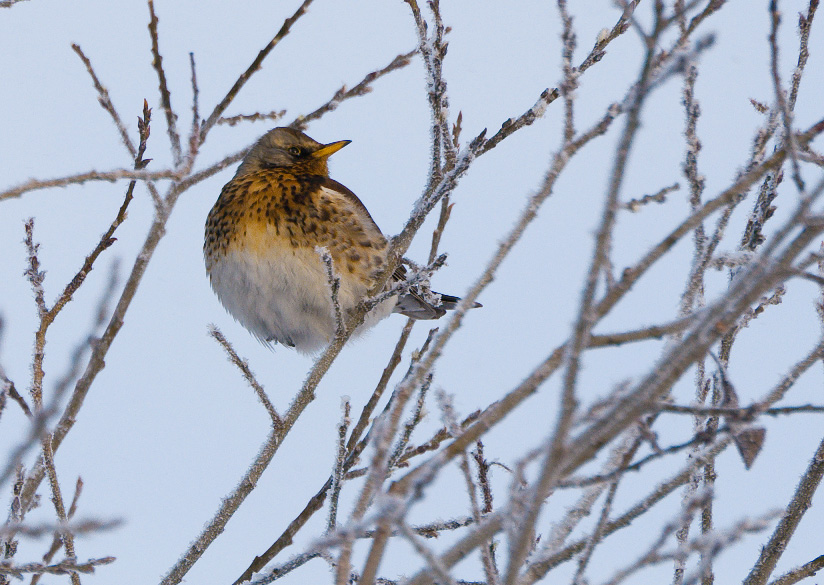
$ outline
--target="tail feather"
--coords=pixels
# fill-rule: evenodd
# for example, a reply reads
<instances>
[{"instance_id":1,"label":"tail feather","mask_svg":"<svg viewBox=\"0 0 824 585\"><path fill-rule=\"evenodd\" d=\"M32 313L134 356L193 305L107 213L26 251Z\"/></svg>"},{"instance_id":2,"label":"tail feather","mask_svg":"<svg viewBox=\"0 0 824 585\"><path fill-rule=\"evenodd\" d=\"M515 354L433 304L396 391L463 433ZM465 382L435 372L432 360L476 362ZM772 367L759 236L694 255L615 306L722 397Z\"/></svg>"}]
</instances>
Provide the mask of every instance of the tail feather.
<instances>
[{"instance_id":1,"label":"tail feather","mask_svg":"<svg viewBox=\"0 0 824 585\"><path fill-rule=\"evenodd\" d=\"M396 306L393 312L400 313L411 318L419 320L432 320L437 319L443 316L447 310L456 310L458 303L462 300L458 297L451 295L436 293L441 295L441 303L437 306L427 301L419 294L413 292L404 295L400 297ZM482 304L475 302L472 308L482 307Z\"/></svg>"},{"instance_id":2,"label":"tail feather","mask_svg":"<svg viewBox=\"0 0 824 585\"><path fill-rule=\"evenodd\" d=\"M441 297L441 307L447 310L455 310L462 299L458 297L451 295L438 293ZM483 306L481 303L475 302L471 308L479 308Z\"/></svg>"}]
</instances>

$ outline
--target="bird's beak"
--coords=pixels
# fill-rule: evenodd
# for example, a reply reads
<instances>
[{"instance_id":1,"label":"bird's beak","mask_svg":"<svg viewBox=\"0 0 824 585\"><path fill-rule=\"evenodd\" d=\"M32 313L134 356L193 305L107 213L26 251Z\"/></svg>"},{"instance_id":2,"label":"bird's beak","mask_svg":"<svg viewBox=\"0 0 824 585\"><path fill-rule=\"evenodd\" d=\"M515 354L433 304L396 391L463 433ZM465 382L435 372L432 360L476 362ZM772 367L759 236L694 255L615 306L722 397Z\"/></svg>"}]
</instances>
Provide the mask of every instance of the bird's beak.
<instances>
[{"instance_id":1,"label":"bird's beak","mask_svg":"<svg viewBox=\"0 0 824 585\"><path fill-rule=\"evenodd\" d=\"M320 159L324 159L338 151L347 145L352 141L349 140L343 140L324 145L319 149L312 153L312 157Z\"/></svg>"}]
</instances>

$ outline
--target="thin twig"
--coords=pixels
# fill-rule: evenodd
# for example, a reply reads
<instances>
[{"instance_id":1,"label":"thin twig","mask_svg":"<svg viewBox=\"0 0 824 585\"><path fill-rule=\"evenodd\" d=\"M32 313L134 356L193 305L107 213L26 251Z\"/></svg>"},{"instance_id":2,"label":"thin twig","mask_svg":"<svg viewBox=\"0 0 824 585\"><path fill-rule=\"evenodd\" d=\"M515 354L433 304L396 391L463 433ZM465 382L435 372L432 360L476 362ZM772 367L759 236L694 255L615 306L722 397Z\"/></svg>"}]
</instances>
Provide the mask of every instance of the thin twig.
<instances>
[{"instance_id":1,"label":"thin twig","mask_svg":"<svg viewBox=\"0 0 824 585\"><path fill-rule=\"evenodd\" d=\"M294 556L284 563L274 567L269 570L262 576L251 582L250 585L267 585L288 574L313 559L321 556L320 553L312 551Z\"/></svg>"},{"instance_id":2,"label":"thin twig","mask_svg":"<svg viewBox=\"0 0 824 585\"><path fill-rule=\"evenodd\" d=\"M636 212L640 211L642 207L652 202L659 203L666 203L666 196L670 193L680 189L680 183L674 183L673 185L665 187L653 194L644 195L640 198L630 200L623 204L624 208L632 212Z\"/></svg>"},{"instance_id":3,"label":"thin twig","mask_svg":"<svg viewBox=\"0 0 824 585\"><path fill-rule=\"evenodd\" d=\"M18 534L33 538L38 538L52 534L68 530L76 534L91 534L111 530L122 526L123 520L102 520L91 518L88 519L72 520L65 524L61 523L42 523L36 524L20 523L16 524L12 523L8 523L4 525L0 525L0 537L4 538L13 535Z\"/></svg>"},{"instance_id":4,"label":"thin twig","mask_svg":"<svg viewBox=\"0 0 824 585\"><path fill-rule=\"evenodd\" d=\"M407 53L397 55L386 67L370 72L358 83L350 89L343 86L325 103L313 111L305 115L298 116L289 126L296 129L305 130L309 123L336 109L345 100L364 95L372 91L372 83L376 80L391 72L407 66L416 51L414 50Z\"/></svg>"},{"instance_id":5,"label":"thin twig","mask_svg":"<svg viewBox=\"0 0 824 585\"><path fill-rule=\"evenodd\" d=\"M619 475L610 482L609 489L601 510L597 524L590 537L584 550L578 560L578 565L572 585L582 585L586 582L584 575L596 547L603 539L605 529L612 511L613 504L619 483L624 475ZM633 457L642 443L643 437L639 432L632 438L629 445L620 454L619 468L626 467Z\"/></svg>"},{"instance_id":6,"label":"thin twig","mask_svg":"<svg viewBox=\"0 0 824 585\"><path fill-rule=\"evenodd\" d=\"M212 112L202 125L200 136L201 143L205 140L208 133L225 111L251 76L260 69L264 60L269 54L290 31L295 22L306 13L307 9L313 0L304 0L300 6L293 15L287 18L277 33L259 53L249 66L239 77L221 101L217 104Z\"/></svg>"},{"instance_id":7,"label":"thin twig","mask_svg":"<svg viewBox=\"0 0 824 585\"><path fill-rule=\"evenodd\" d=\"M22 579L25 574L77 575L79 573L83 573L90 574L95 572L95 568L99 566L110 564L116 560L115 557L102 557L104 558L90 559L82 564L73 559L67 559L51 566L40 563L13 564L4 562L0 562L0 575L8 575Z\"/></svg>"},{"instance_id":8,"label":"thin twig","mask_svg":"<svg viewBox=\"0 0 824 585\"><path fill-rule=\"evenodd\" d=\"M412 546L417 553L423 558L431 569L434 575L438 576L438 583L445 585L457 585L457 583L449 574L448 569L441 565L437 557L422 541L419 536L415 534L405 522L399 520L398 525L400 532Z\"/></svg>"},{"instance_id":9,"label":"thin twig","mask_svg":"<svg viewBox=\"0 0 824 585\"><path fill-rule=\"evenodd\" d=\"M264 121L274 121L282 118L286 112L284 109L279 111L273 111L266 113L242 114L229 117L222 117L217 120L216 125L223 125L234 126L245 121L249 122Z\"/></svg>"},{"instance_id":10,"label":"thin twig","mask_svg":"<svg viewBox=\"0 0 824 585\"><path fill-rule=\"evenodd\" d=\"M402 354L411 333L415 320L410 318L406 322L387 365L384 369L378 383L369 400L364 407L347 443L347 452L351 455L357 452L356 447L369 423L373 413L388 384L389 380L397 367L400 363Z\"/></svg>"},{"instance_id":11,"label":"thin twig","mask_svg":"<svg viewBox=\"0 0 824 585\"><path fill-rule=\"evenodd\" d=\"M165 114L175 168L182 163L181 139L176 126L177 115L174 111L171 104L171 97L162 63L162 57L159 50L158 29L158 19L155 12L153 0L148 0L148 6L150 13L150 21L148 27L151 39L152 65L158 77L161 105Z\"/></svg>"},{"instance_id":12,"label":"thin twig","mask_svg":"<svg viewBox=\"0 0 824 585\"><path fill-rule=\"evenodd\" d=\"M681 414L689 414L695 416L718 416L731 417L743 421L750 421L760 414L771 416L789 415L801 413L824 413L824 406L810 404L797 406L777 407L763 409L763 405L757 404L742 408L703 406L691 406L663 403L656 408L662 412Z\"/></svg>"},{"instance_id":13,"label":"thin twig","mask_svg":"<svg viewBox=\"0 0 824 585\"><path fill-rule=\"evenodd\" d=\"M316 247L315 250L324 266L327 282L329 288L332 311L336 326L335 334L337 338L346 335L346 327L339 298L339 294L341 283L341 279L335 270L332 256L327 247Z\"/></svg>"},{"instance_id":14,"label":"thin twig","mask_svg":"<svg viewBox=\"0 0 824 585\"><path fill-rule=\"evenodd\" d=\"M43 563L47 564L52 562L53 557L61 549L61 542L60 535L63 527L50 531L54 534L52 543L49 549L43 556ZM71 533L76 535L86 531L95 531L100 528L105 528L105 523L93 521L77 525L79 523L72 522L73 526L69 530ZM72 520L76 511L83 485L82 479L78 477L73 498L67 514L67 519ZM41 574L34 574L29 585L35 585L40 581ZM23 530L18 527L17 531L22 534ZM119 524L115 521L115 525Z\"/></svg>"},{"instance_id":15,"label":"thin twig","mask_svg":"<svg viewBox=\"0 0 824 585\"><path fill-rule=\"evenodd\" d=\"M801 566L797 567L786 573L779 578L771 582L770 585L793 585L805 578L813 576L824 567L824 555L821 555Z\"/></svg>"},{"instance_id":16,"label":"thin twig","mask_svg":"<svg viewBox=\"0 0 824 585\"><path fill-rule=\"evenodd\" d=\"M68 525L68 518L63 500L62 494L57 475L54 459L54 454L51 443L51 433L46 433L42 440L42 458L52 495L51 499L59 522ZM74 543L74 536L72 532L68 530L63 530L59 534L63 546L69 559L76 559ZM70 579L73 585L80 585L79 574L75 571L69 570Z\"/></svg>"},{"instance_id":17,"label":"thin twig","mask_svg":"<svg viewBox=\"0 0 824 585\"><path fill-rule=\"evenodd\" d=\"M744 585L761 585L766 584L776 565L784 552L790 540L806 511L810 508L812 499L824 475L824 440L822 440L812 458L807 469L801 479L792 498L768 543L761 549L761 553L753 568L744 581Z\"/></svg>"},{"instance_id":18,"label":"thin twig","mask_svg":"<svg viewBox=\"0 0 824 585\"><path fill-rule=\"evenodd\" d=\"M632 342L643 341L653 339L660 339L665 336L680 332L688 328L692 322L694 317L688 316L666 324L651 326L632 331L608 334L594 334L590 336L588 343L588 347L593 348L610 347Z\"/></svg>"},{"instance_id":19,"label":"thin twig","mask_svg":"<svg viewBox=\"0 0 824 585\"><path fill-rule=\"evenodd\" d=\"M491 466L486 460L484 454L484 445L479 439L476 443L476 449L472 454L477 467L477 481L483 501L483 507L480 511L483 516L488 515L494 511L492 489L489 476L489 471ZM488 543L481 549L481 559L487 579L488 585L498 585L500 582L500 575L496 555L496 542L491 538ZM481 516L475 521L480 522Z\"/></svg>"},{"instance_id":20,"label":"thin twig","mask_svg":"<svg viewBox=\"0 0 824 585\"><path fill-rule=\"evenodd\" d=\"M343 413L341 422L338 426L338 436L335 463L332 475L331 492L329 511L329 515L327 523L327 533L334 531L337 526L337 518L338 502L344 478L344 470L346 462L346 435L351 422L350 415L350 404L348 400L344 400L342 404Z\"/></svg>"},{"instance_id":21,"label":"thin twig","mask_svg":"<svg viewBox=\"0 0 824 585\"><path fill-rule=\"evenodd\" d=\"M84 53L78 44L73 43L71 46L85 65L87 71L91 77L95 88L98 93L98 101L105 111L109 113L120 135L122 142L129 152L133 159L136 155L137 151L122 120L116 110L111 100L108 90L99 80L94 70L90 60Z\"/></svg>"},{"instance_id":22,"label":"thin twig","mask_svg":"<svg viewBox=\"0 0 824 585\"><path fill-rule=\"evenodd\" d=\"M194 53L189 52L190 61L192 96L192 120L189 141L189 147L184 168L187 175L190 173L201 142L200 137L200 126L201 122L199 110L199 89L197 81L196 68Z\"/></svg>"},{"instance_id":23,"label":"thin twig","mask_svg":"<svg viewBox=\"0 0 824 585\"><path fill-rule=\"evenodd\" d=\"M783 141L786 146L791 163L793 179L798 190L802 195L805 191L805 186L801 174L798 158L798 147L792 128L793 116L787 99L787 95L781 82L779 67L778 30L781 19L776 0L771 0L769 7L771 27L769 37L769 41L771 61L771 72L778 111L780 112L783 124Z\"/></svg>"},{"instance_id":24,"label":"thin twig","mask_svg":"<svg viewBox=\"0 0 824 585\"><path fill-rule=\"evenodd\" d=\"M403 425L403 429L390 457L389 464L390 468L397 466L398 462L405 451L412 434L414 430L423 419L423 415L426 397L432 382L432 376L425 379L418 392L418 398L409 420Z\"/></svg>"},{"instance_id":25,"label":"thin twig","mask_svg":"<svg viewBox=\"0 0 824 585\"><path fill-rule=\"evenodd\" d=\"M45 180L32 179L4 191L0 192L0 201L19 197L23 194L32 191L85 183L89 181L102 181L113 182L123 179L150 181L162 179L180 179L179 175L174 171L170 170L154 171L118 169L111 171L92 171Z\"/></svg>"},{"instance_id":26,"label":"thin twig","mask_svg":"<svg viewBox=\"0 0 824 585\"><path fill-rule=\"evenodd\" d=\"M815 14L819 5L819 0L809 0L807 15L799 14L799 42L798 61L792 75L788 100L788 107L790 111L794 111L795 107L801 80L809 55L809 50L808 43L812 25Z\"/></svg>"},{"instance_id":27,"label":"thin twig","mask_svg":"<svg viewBox=\"0 0 824 585\"><path fill-rule=\"evenodd\" d=\"M120 135L122 142L133 159L137 159L137 154L138 148L135 147L129 136L128 132L111 99L107 89L100 81L92 65L90 60L83 52L79 45L73 43L72 48L78 55L84 64L88 72L91 77L95 88L98 92L98 102L111 117ZM152 181L146 181L146 185L154 202L156 207L162 206L162 202L156 186ZM149 111L147 102L144 99L144 112ZM141 119L138 117L138 126L141 126ZM145 142L147 136L140 142ZM143 147L145 151L145 143Z\"/></svg>"},{"instance_id":28,"label":"thin twig","mask_svg":"<svg viewBox=\"0 0 824 585\"><path fill-rule=\"evenodd\" d=\"M247 360L240 358L235 351L231 344L214 324L209 324L209 334L219 343L226 353L229 359L241 372L244 378L253 389L270 416L273 426L277 429L281 424L281 418L277 411L269 399L264 389L257 380L255 376L249 367Z\"/></svg>"},{"instance_id":29,"label":"thin twig","mask_svg":"<svg viewBox=\"0 0 824 585\"><path fill-rule=\"evenodd\" d=\"M564 124L563 139L564 143L570 142L575 135L574 116L574 92L577 88L579 71L571 65L576 43L576 37L572 25L572 18L568 13L566 0L557 0L558 8L562 25L562 63L563 81L560 87L561 94L564 99Z\"/></svg>"}]
</instances>

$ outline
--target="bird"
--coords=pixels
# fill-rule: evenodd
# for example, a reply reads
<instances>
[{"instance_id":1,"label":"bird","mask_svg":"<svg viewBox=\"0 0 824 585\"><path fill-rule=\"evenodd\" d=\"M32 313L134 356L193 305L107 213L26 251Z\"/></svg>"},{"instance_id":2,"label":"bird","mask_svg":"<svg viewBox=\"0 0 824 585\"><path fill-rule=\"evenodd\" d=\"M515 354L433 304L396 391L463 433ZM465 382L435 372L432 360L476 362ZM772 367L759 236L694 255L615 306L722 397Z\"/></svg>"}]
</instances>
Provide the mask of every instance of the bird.
<instances>
[{"instance_id":1,"label":"bird","mask_svg":"<svg viewBox=\"0 0 824 585\"><path fill-rule=\"evenodd\" d=\"M340 283L336 295L344 321L376 285L381 272L386 266L389 243L359 198L351 190L329 177L328 158L352 141L344 140L323 144L290 127L277 127L264 134L249 150L231 180L223 188L205 223L204 259L211 286L225 309L262 343L272 346L279 343L305 354L314 354L329 344L338 330L329 277L320 253L327 250ZM461 298L450 295L434 293L416 286L401 294L389 297L371 309L353 335L359 335L393 312L420 320L437 319L456 307ZM406 269L399 265L385 287L406 280Z\"/></svg>"}]
</instances>

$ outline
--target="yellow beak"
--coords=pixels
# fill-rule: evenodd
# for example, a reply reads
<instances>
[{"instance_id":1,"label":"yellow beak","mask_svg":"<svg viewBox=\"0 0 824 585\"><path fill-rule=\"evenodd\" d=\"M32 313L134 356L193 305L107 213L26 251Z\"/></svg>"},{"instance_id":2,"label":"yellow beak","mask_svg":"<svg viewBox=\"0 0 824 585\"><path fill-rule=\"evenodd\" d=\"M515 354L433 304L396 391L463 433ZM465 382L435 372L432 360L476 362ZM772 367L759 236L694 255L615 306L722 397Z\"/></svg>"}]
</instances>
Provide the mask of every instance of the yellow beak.
<instances>
[{"instance_id":1,"label":"yellow beak","mask_svg":"<svg viewBox=\"0 0 824 585\"><path fill-rule=\"evenodd\" d=\"M320 159L326 158L331 155L338 151L347 145L352 141L349 140L343 140L328 144L323 146L319 149L312 153L312 157Z\"/></svg>"}]
</instances>

